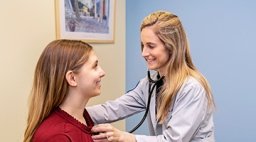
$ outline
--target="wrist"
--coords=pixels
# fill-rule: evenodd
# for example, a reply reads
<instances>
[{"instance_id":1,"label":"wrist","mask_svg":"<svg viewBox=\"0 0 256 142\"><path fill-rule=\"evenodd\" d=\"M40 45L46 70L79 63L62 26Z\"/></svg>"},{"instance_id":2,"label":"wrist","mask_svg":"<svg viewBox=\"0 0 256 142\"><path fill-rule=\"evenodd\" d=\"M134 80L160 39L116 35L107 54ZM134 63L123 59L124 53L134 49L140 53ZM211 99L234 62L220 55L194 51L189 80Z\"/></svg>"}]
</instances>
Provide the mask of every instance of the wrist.
<instances>
[{"instance_id":1,"label":"wrist","mask_svg":"<svg viewBox=\"0 0 256 142\"><path fill-rule=\"evenodd\" d=\"M124 135L125 135L124 139L125 138L123 142L136 142L136 138L135 135L127 132L126 131Z\"/></svg>"}]
</instances>

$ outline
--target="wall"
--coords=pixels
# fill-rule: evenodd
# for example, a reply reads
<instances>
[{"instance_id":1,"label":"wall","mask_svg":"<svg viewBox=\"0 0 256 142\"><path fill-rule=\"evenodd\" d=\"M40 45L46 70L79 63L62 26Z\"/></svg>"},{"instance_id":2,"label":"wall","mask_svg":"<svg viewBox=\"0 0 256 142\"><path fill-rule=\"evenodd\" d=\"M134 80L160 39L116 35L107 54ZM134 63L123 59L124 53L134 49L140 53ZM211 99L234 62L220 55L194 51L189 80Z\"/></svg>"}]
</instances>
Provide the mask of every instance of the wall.
<instances>
[{"instance_id":1,"label":"wall","mask_svg":"<svg viewBox=\"0 0 256 142\"><path fill-rule=\"evenodd\" d=\"M145 76L146 69L144 61L140 55L139 27L142 19L151 12L162 9L171 11L178 15L182 21L189 39L192 55L194 62L199 69L208 79L212 87L217 107L214 120L216 128L216 141L225 142L240 142L255 141L256 123L256 97L255 92L256 68L255 64L256 60L255 36L256 30L256 12L255 8L256 2L252 0L224 0L206 1L202 0L188 1L160 0L159 1L149 0L128 0L126 4L127 15L126 19L127 23L126 36L126 90L133 88L139 79ZM140 115L127 120L127 130L134 126L142 116ZM147 127L145 125L136 133L148 134Z\"/></svg>"},{"instance_id":2,"label":"wall","mask_svg":"<svg viewBox=\"0 0 256 142\"><path fill-rule=\"evenodd\" d=\"M0 76L1 80L0 85L0 135L1 141L22 141L27 115L27 100L32 84L33 74L36 62L45 46L51 41L55 39L55 24L54 1L50 0L37 1L33 0L13 0L11 1L2 1L0 7L0 15L1 19L0 26ZM89 105L100 103L108 99L116 98L124 93L125 69L125 58L125 0L118 0L116 3L116 9L115 44L93 44L94 48L102 66L106 73L106 77L103 79L102 94L101 96L90 100ZM124 129L124 121L116 124L120 129Z\"/></svg>"}]
</instances>

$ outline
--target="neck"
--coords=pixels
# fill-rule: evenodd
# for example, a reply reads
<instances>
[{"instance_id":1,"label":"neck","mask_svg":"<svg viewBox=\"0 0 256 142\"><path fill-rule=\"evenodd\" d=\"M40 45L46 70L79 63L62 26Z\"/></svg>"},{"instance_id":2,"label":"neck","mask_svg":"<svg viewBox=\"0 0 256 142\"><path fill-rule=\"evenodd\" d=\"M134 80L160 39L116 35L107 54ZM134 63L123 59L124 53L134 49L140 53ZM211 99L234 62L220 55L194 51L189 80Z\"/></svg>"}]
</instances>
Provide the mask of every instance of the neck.
<instances>
[{"instance_id":1,"label":"neck","mask_svg":"<svg viewBox=\"0 0 256 142\"><path fill-rule=\"evenodd\" d=\"M83 97L82 96L84 95L74 94L76 93L71 93L69 92L62 104L59 106L60 108L72 116L79 121L84 124L86 124L86 122L83 115L85 107L88 101L88 99L86 99Z\"/></svg>"},{"instance_id":2,"label":"neck","mask_svg":"<svg viewBox=\"0 0 256 142\"><path fill-rule=\"evenodd\" d=\"M166 75L166 72L162 70L158 70L158 72L160 76L161 77Z\"/></svg>"}]
</instances>

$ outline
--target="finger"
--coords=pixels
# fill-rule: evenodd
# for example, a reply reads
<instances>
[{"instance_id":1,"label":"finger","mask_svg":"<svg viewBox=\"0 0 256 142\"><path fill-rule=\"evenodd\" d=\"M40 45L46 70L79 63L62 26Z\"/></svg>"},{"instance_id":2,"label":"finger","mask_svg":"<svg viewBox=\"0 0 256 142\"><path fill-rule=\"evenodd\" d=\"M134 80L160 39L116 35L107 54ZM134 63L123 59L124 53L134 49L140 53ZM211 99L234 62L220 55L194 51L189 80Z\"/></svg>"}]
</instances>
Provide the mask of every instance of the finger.
<instances>
[{"instance_id":1,"label":"finger","mask_svg":"<svg viewBox=\"0 0 256 142\"><path fill-rule=\"evenodd\" d=\"M103 124L98 124L93 127L102 127L105 126L103 127L113 126L111 124L107 123L101 123Z\"/></svg>"},{"instance_id":2,"label":"finger","mask_svg":"<svg viewBox=\"0 0 256 142\"><path fill-rule=\"evenodd\" d=\"M113 137L114 136L114 132L110 131L111 132L105 132L106 137Z\"/></svg>"},{"instance_id":3,"label":"finger","mask_svg":"<svg viewBox=\"0 0 256 142\"><path fill-rule=\"evenodd\" d=\"M106 137L107 137L105 133L101 133L97 135L92 135L92 138L95 140L106 139Z\"/></svg>"},{"instance_id":4,"label":"finger","mask_svg":"<svg viewBox=\"0 0 256 142\"><path fill-rule=\"evenodd\" d=\"M109 141L113 141L114 137L114 133L112 132L106 132L105 135L106 135L106 139Z\"/></svg>"},{"instance_id":5,"label":"finger","mask_svg":"<svg viewBox=\"0 0 256 142\"><path fill-rule=\"evenodd\" d=\"M95 128L100 127L111 128L112 126L112 125L108 123L103 123L105 124L99 124L94 126Z\"/></svg>"},{"instance_id":6,"label":"finger","mask_svg":"<svg viewBox=\"0 0 256 142\"><path fill-rule=\"evenodd\" d=\"M109 124L101 124L94 126L91 131L94 132L106 132L113 131L113 126Z\"/></svg>"},{"instance_id":7,"label":"finger","mask_svg":"<svg viewBox=\"0 0 256 142\"><path fill-rule=\"evenodd\" d=\"M92 140L95 142L108 142L108 140L104 139L102 140Z\"/></svg>"}]
</instances>

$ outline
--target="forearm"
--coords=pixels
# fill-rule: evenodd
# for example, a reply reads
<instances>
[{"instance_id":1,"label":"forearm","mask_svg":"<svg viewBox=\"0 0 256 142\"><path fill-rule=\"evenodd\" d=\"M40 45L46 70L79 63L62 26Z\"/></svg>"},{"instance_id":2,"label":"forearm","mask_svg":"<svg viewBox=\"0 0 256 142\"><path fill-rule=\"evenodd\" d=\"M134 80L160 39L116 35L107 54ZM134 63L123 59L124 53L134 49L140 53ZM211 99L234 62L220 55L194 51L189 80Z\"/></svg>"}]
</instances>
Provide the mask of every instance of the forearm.
<instances>
[{"instance_id":1,"label":"forearm","mask_svg":"<svg viewBox=\"0 0 256 142\"><path fill-rule=\"evenodd\" d=\"M92 119L96 124L105 123L110 123L119 120L123 119L136 113L138 113L144 110L144 106L137 104L137 103L125 96L123 97L113 101L109 101L103 104L99 105L91 106L86 108L90 115ZM134 102L135 103L128 103L130 102Z\"/></svg>"}]
</instances>

